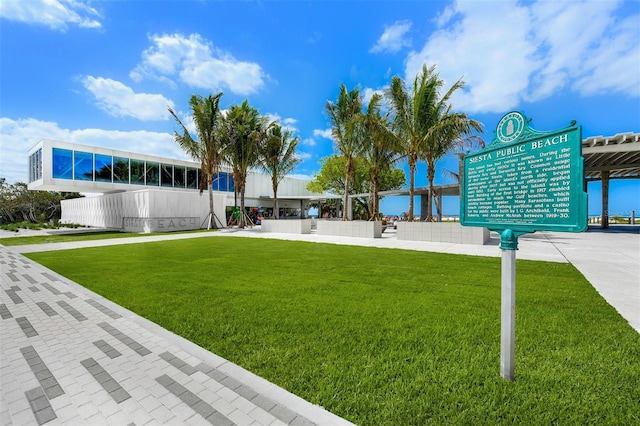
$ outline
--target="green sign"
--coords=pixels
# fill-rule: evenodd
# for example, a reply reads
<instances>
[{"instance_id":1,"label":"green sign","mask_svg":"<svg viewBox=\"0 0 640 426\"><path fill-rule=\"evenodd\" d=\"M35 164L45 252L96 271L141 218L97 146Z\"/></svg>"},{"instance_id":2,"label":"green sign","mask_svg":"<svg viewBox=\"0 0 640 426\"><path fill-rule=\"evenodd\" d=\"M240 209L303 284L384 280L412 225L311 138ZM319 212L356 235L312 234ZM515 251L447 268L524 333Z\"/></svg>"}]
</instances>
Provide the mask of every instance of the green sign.
<instances>
[{"instance_id":1,"label":"green sign","mask_svg":"<svg viewBox=\"0 0 640 426\"><path fill-rule=\"evenodd\" d=\"M558 130L546 132L536 131L529 126L529 121L522 113L513 111L505 115L498 124L495 138L489 146L464 158L464 173L462 185L461 224L467 226L485 227L497 231L510 229L518 234L546 230L550 231L581 232L587 228L587 195L584 190L584 162L581 153L581 127L573 123L568 127Z\"/></svg>"}]
</instances>

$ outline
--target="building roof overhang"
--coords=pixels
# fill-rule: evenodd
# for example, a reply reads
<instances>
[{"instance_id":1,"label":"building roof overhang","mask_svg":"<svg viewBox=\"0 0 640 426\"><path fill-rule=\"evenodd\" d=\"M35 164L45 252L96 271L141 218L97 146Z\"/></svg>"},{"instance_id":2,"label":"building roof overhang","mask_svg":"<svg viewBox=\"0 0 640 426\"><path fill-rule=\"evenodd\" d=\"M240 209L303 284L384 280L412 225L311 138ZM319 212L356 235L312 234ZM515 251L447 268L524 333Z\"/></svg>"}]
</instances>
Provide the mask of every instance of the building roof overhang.
<instances>
[{"instance_id":1,"label":"building roof overhang","mask_svg":"<svg viewBox=\"0 0 640 426\"><path fill-rule=\"evenodd\" d=\"M620 133L610 137L597 136L585 138L582 142L582 154L584 158L584 176L587 181L601 180L603 172L609 172L609 179L636 179L640 178L640 133L627 132L629 133Z\"/></svg>"}]
</instances>

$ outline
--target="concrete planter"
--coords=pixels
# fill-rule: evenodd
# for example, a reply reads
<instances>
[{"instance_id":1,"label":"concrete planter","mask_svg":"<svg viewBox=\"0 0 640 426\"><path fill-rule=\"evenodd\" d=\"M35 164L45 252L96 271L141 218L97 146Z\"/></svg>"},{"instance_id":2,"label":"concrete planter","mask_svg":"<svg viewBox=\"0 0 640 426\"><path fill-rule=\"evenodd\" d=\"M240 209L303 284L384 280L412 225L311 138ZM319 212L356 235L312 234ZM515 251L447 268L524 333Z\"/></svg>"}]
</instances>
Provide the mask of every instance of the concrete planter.
<instances>
[{"instance_id":1,"label":"concrete planter","mask_svg":"<svg viewBox=\"0 0 640 426\"><path fill-rule=\"evenodd\" d=\"M381 238L382 234L382 221L353 221L331 220L319 219L317 222L317 234L322 235L328 235L354 237L365 238Z\"/></svg>"},{"instance_id":2,"label":"concrete planter","mask_svg":"<svg viewBox=\"0 0 640 426\"><path fill-rule=\"evenodd\" d=\"M484 245L490 238L490 232L487 228L469 227L462 226L457 222L445 223L447 222L398 222L396 238L399 240L404 240L466 244L471 244Z\"/></svg>"},{"instance_id":3,"label":"concrete planter","mask_svg":"<svg viewBox=\"0 0 640 426\"><path fill-rule=\"evenodd\" d=\"M280 220L268 219L263 219L261 222L261 230L264 232L285 233L294 234L311 234L311 229L312 219L284 219Z\"/></svg>"}]
</instances>

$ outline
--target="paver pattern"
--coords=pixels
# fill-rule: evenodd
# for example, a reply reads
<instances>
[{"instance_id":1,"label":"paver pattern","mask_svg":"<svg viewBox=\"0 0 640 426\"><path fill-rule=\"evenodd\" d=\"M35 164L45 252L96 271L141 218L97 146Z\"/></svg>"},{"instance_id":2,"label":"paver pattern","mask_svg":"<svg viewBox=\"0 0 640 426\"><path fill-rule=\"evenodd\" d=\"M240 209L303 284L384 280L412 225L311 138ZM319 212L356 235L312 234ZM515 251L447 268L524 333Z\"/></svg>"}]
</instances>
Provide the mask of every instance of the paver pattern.
<instances>
[{"instance_id":1,"label":"paver pattern","mask_svg":"<svg viewBox=\"0 0 640 426\"><path fill-rule=\"evenodd\" d=\"M158 332L159 328L147 327L144 320L18 254L0 245L0 317L1 342L0 375L0 425L58 424L83 425L89 424L140 425L152 424L279 425L350 424L346 421L281 389L202 349L190 351L195 345L167 332Z\"/></svg>"}]
</instances>

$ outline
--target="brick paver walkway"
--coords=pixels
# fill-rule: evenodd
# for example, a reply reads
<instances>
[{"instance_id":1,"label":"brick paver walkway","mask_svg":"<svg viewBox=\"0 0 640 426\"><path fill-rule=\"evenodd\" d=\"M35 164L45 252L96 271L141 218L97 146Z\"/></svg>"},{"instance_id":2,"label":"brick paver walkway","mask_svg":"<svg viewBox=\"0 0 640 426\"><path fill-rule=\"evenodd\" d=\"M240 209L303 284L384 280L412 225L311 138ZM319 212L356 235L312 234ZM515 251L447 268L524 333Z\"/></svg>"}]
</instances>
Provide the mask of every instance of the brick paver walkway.
<instances>
[{"instance_id":1,"label":"brick paver walkway","mask_svg":"<svg viewBox=\"0 0 640 426\"><path fill-rule=\"evenodd\" d=\"M227 361L145 320L16 253L0 245L0 325L1 329L0 388L0 425L52 424L103 425L187 424L240 425L337 425L349 423L319 407L311 404Z\"/></svg>"}]
</instances>

